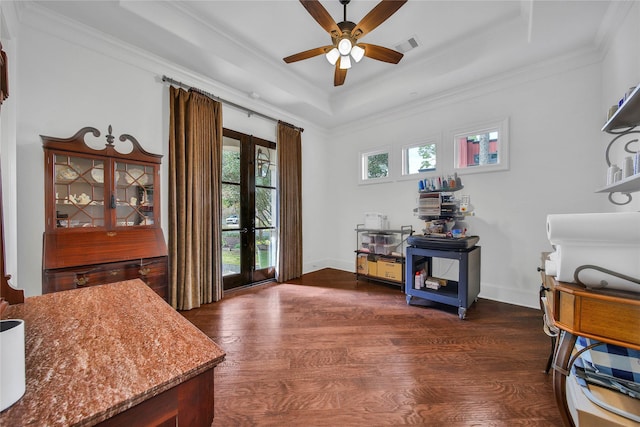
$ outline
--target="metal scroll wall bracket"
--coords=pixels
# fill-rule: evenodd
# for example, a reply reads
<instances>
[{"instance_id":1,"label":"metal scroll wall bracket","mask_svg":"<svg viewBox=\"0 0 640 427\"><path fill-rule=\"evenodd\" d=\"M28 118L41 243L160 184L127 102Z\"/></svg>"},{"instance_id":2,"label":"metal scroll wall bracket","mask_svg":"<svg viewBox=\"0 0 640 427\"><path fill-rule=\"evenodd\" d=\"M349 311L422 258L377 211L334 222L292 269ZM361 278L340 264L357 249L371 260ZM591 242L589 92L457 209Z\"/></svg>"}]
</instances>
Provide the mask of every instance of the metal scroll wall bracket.
<instances>
[{"instance_id":1,"label":"metal scroll wall bracket","mask_svg":"<svg viewBox=\"0 0 640 427\"><path fill-rule=\"evenodd\" d=\"M640 134L640 130L635 127L630 127L620 130L610 130L606 132L615 136L610 142L607 147L605 155L607 166L608 167L612 165L610 154L611 147L618 142L622 142L626 139L627 140L623 148L626 153L634 154L640 150L640 143L637 150L632 150L630 145L640 142L640 138L636 137ZM608 200L613 204L621 206L630 203L632 199L630 192L618 192L614 191L609 193ZM618 201L614 200L613 195L619 193L626 197L626 200L622 201Z\"/></svg>"},{"instance_id":2,"label":"metal scroll wall bracket","mask_svg":"<svg viewBox=\"0 0 640 427\"><path fill-rule=\"evenodd\" d=\"M640 285L640 279L620 273L601 267L594 265L582 265L574 270L574 281L581 286L587 288L587 285L580 281L579 277L579 273L584 270L595 270L615 277L629 281L636 284ZM600 280L600 286L590 286L588 287L592 289L601 289L605 288L609 283L605 280Z\"/></svg>"},{"instance_id":3,"label":"metal scroll wall bracket","mask_svg":"<svg viewBox=\"0 0 640 427\"><path fill-rule=\"evenodd\" d=\"M613 195L618 193L619 192L612 192L608 194L608 200L613 204L620 206L628 204L631 202L632 198L631 194L626 192L620 192L619 193L620 194L627 197L626 201L619 202L619 201L614 200Z\"/></svg>"}]
</instances>

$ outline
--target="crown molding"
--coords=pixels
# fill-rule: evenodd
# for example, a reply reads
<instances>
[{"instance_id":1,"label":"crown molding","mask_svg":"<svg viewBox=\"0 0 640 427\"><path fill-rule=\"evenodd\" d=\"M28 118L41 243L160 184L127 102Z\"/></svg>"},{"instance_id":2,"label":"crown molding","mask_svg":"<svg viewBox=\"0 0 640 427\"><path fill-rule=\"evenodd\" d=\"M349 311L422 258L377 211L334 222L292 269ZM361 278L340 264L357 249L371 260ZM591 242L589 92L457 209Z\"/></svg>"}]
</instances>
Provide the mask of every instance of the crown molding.
<instances>
[{"instance_id":1,"label":"crown molding","mask_svg":"<svg viewBox=\"0 0 640 427\"><path fill-rule=\"evenodd\" d=\"M281 110L265 101L251 99L247 94L237 90L143 49L136 47L117 38L104 33L92 27L61 15L32 2L24 2L25 6L20 18L20 24L27 26L35 31L42 32L65 41L69 43L106 56L156 75L156 81L160 84L164 84L161 80L162 75L167 75L186 84L199 88L260 113L270 116L281 117L283 121L293 123L306 129L313 129L326 134L326 129L302 118Z\"/></svg>"},{"instance_id":2,"label":"crown molding","mask_svg":"<svg viewBox=\"0 0 640 427\"><path fill-rule=\"evenodd\" d=\"M422 114L426 111L449 105L461 103L480 96L484 96L507 88L524 84L595 64L601 62L602 58L599 50L588 48L576 51L572 54L539 62L533 66L529 65L497 74L427 96L410 103L405 103L394 108L389 108L383 112L371 115L364 119L331 129L331 135L342 135L359 132L367 129L375 125L389 124L405 117L417 114Z\"/></svg>"},{"instance_id":3,"label":"crown molding","mask_svg":"<svg viewBox=\"0 0 640 427\"><path fill-rule=\"evenodd\" d=\"M594 40L596 47L601 53L603 58L610 49L616 37L620 23L629 17L631 9L637 1L625 1L614 1L610 2L604 17Z\"/></svg>"},{"instance_id":4,"label":"crown molding","mask_svg":"<svg viewBox=\"0 0 640 427\"><path fill-rule=\"evenodd\" d=\"M17 37L19 27L20 15L25 6L25 2L9 1L0 1L0 38L6 40L10 40Z\"/></svg>"}]
</instances>

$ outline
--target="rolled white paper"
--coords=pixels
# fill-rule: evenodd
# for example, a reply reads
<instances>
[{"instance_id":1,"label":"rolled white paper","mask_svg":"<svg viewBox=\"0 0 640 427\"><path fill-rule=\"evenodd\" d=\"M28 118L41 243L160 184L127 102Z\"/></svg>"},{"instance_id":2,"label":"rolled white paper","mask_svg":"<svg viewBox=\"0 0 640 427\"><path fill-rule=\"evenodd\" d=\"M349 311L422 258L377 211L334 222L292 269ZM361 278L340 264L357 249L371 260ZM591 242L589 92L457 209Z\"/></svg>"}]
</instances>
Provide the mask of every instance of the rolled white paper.
<instances>
[{"instance_id":1,"label":"rolled white paper","mask_svg":"<svg viewBox=\"0 0 640 427\"><path fill-rule=\"evenodd\" d=\"M545 263L545 274L551 276L557 276L557 264L555 260L546 260Z\"/></svg>"},{"instance_id":2,"label":"rolled white paper","mask_svg":"<svg viewBox=\"0 0 640 427\"><path fill-rule=\"evenodd\" d=\"M552 255L550 262L545 263L546 274L554 275L559 281L574 283L575 270L584 265L592 265L635 278L640 278L640 212L618 212L614 213L566 214L547 215L547 237L557 250ZM640 292L640 285L594 269L583 269L578 276L579 281L588 287L624 290L634 292Z\"/></svg>"},{"instance_id":3,"label":"rolled white paper","mask_svg":"<svg viewBox=\"0 0 640 427\"><path fill-rule=\"evenodd\" d=\"M630 245L640 247L640 212L616 212L612 213L555 214L547 215L547 235L550 242L555 245L569 243L593 244L608 243L619 245Z\"/></svg>"},{"instance_id":4,"label":"rolled white paper","mask_svg":"<svg viewBox=\"0 0 640 427\"><path fill-rule=\"evenodd\" d=\"M574 282L574 274L576 269L584 265L593 265L632 277L640 277L640 250L631 250L627 247L621 246L613 246L603 247L562 245L557 248L560 255L556 263L557 272L556 276L558 280L569 283ZM578 278L582 283L591 288L602 288L624 290L634 292L640 292L640 285L593 269L585 269L580 272Z\"/></svg>"}]
</instances>

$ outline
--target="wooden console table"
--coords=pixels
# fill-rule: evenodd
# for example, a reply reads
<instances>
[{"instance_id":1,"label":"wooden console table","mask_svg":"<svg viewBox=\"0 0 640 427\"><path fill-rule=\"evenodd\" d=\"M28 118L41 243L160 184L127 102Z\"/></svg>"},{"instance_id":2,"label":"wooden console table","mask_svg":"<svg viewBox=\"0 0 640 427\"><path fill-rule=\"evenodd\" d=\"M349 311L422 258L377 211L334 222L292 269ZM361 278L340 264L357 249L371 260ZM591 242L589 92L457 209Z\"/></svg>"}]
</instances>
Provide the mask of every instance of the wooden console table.
<instances>
[{"instance_id":1,"label":"wooden console table","mask_svg":"<svg viewBox=\"0 0 640 427\"><path fill-rule=\"evenodd\" d=\"M42 425L53 426L133 425L140 426L176 425L207 427L213 422L214 367L225 358L225 352L192 324L172 308L140 279L65 291L26 298L24 303L8 306L2 318L23 319L25 323L26 391L21 399L0 414L0 426Z\"/></svg>"},{"instance_id":2,"label":"wooden console table","mask_svg":"<svg viewBox=\"0 0 640 427\"><path fill-rule=\"evenodd\" d=\"M640 350L640 294L611 290L590 290L575 284L559 282L553 277L543 274L545 288L547 288L547 304L555 325L562 330L556 345L553 363L554 370L553 375L554 393L557 404L566 426L574 426L569 410L566 397L566 383L570 360L577 337L582 336L610 344Z\"/></svg>"}]
</instances>

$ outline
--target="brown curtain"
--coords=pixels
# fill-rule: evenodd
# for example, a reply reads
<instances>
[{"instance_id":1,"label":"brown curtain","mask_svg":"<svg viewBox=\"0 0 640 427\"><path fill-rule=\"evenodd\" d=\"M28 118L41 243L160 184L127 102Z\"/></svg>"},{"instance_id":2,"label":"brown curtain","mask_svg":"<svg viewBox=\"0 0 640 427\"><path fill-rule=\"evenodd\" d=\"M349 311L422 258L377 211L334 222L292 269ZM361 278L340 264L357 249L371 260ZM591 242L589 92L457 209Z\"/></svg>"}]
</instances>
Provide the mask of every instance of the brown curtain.
<instances>
[{"instance_id":1,"label":"brown curtain","mask_svg":"<svg viewBox=\"0 0 640 427\"><path fill-rule=\"evenodd\" d=\"M6 53L2 49L2 45L0 42L0 106L9 95L8 80L8 68L7 57Z\"/></svg>"},{"instance_id":2,"label":"brown curtain","mask_svg":"<svg viewBox=\"0 0 640 427\"><path fill-rule=\"evenodd\" d=\"M170 301L175 309L188 310L220 299L222 295L221 227L220 222L221 215L220 196L222 137L222 105L205 95L192 91L188 92L178 88L170 87L169 181L169 247Z\"/></svg>"},{"instance_id":3,"label":"brown curtain","mask_svg":"<svg viewBox=\"0 0 640 427\"><path fill-rule=\"evenodd\" d=\"M302 186L301 131L279 121L277 143L279 182L279 198L280 214L277 277L278 283L302 276L303 267L302 240Z\"/></svg>"}]
</instances>

